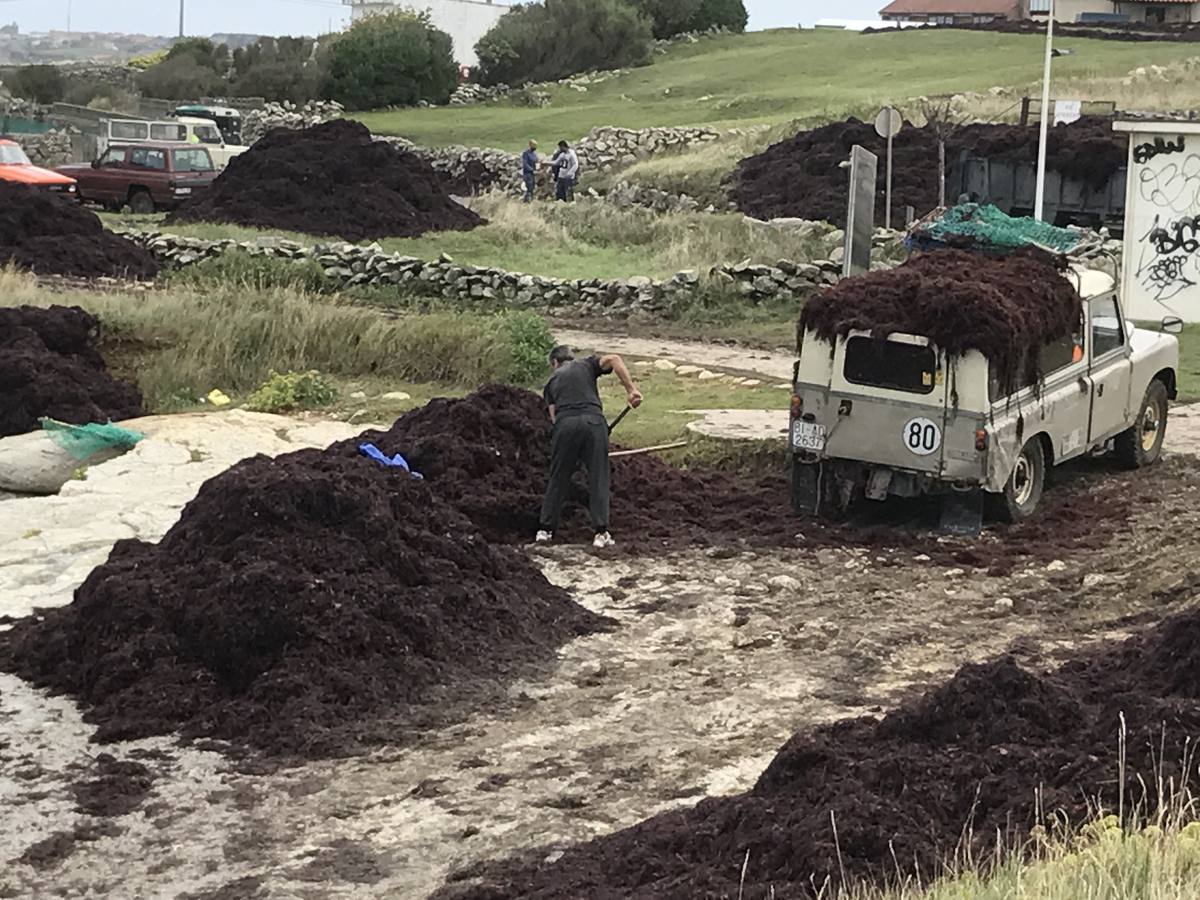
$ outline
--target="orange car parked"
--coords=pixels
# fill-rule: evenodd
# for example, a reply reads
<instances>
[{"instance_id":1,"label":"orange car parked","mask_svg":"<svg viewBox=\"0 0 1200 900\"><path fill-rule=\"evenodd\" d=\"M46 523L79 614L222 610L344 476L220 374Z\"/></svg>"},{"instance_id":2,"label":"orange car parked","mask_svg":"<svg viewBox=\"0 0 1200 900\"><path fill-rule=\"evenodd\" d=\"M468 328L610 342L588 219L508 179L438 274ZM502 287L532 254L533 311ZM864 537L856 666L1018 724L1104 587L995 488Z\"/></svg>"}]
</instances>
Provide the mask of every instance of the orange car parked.
<instances>
[{"instance_id":1,"label":"orange car parked","mask_svg":"<svg viewBox=\"0 0 1200 900\"><path fill-rule=\"evenodd\" d=\"M27 184L37 187L42 187L52 192L61 193L74 198L76 194L76 183L75 179L50 170L34 166L20 145L11 140L0 139L0 180Z\"/></svg>"}]
</instances>

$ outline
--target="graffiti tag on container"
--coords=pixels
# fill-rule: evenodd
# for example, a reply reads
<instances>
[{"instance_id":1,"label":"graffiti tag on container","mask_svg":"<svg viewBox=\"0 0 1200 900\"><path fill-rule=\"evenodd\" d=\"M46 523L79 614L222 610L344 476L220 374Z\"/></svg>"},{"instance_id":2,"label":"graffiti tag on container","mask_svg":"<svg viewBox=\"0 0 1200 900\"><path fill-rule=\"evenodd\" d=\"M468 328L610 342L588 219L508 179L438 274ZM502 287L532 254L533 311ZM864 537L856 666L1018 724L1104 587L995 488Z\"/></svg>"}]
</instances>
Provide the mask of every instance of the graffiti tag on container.
<instances>
[{"instance_id":1,"label":"graffiti tag on container","mask_svg":"<svg viewBox=\"0 0 1200 900\"><path fill-rule=\"evenodd\" d=\"M1156 207L1180 215L1193 214L1200 205L1200 156L1194 153L1187 156L1181 163L1169 162L1156 171L1150 167L1142 168L1138 174L1141 198Z\"/></svg>"},{"instance_id":2,"label":"graffiti tag on container","mask_svg":"<svg viewBox=\"0 0 1200 900\"><path fill-rule=\"evenodd\" d=\"M1200 247L1200 216L1171 221L1166 226L1160 225L1160 216L1155 216L1153 226L1142 238L1136 275L1145 291L1157 302L1165 302L1196 285L1196 277L1200 275L1196 254Z\"/></svg>"},{"instance_id":3,"label":"graffiti tag on container","mask_svg":"<svg viewBox=\"0 0 1200 900\"><path fill-rule=\"evenodd\" d=\"M1185 148L1185 139L1182 135L1175 141L1167 141L1161 137L1157 137L1151 142L1147 142L1136 146L1133 151L1133 160L1139 164L1145 163L1157 156L1182 152Z\"/></svg>"},{"instance_id":4,"label":"graffiti tag on container","mask_svg":"<svg viewBox=\"0 0 1200 900\"><path fill-rule=\"evenodd\" d=\"M1165 228L1157 225L1157 216L1155 227L1149 232L1147 239L1154 247L1157 254L1168 255L1180 250L1193 255L1200 247L1200 240L1197 236L1200 231L1200 215L1191 217L1171 222Z\"/></svg>"}]
</instances>

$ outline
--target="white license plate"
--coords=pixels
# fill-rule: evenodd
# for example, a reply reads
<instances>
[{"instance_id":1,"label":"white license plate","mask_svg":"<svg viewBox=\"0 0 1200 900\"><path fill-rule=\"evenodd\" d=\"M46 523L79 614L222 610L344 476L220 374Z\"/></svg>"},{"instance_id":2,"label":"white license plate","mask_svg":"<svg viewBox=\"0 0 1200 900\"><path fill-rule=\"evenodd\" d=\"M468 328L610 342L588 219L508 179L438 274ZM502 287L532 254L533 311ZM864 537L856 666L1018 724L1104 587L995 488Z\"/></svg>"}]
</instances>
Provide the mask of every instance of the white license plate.
<instances>
[{"instance_id":1,"label":"white license plate","mask_svg":"<svg viewBox=\"0 0 1200 900\"><path fill-rule=\"evenodd\" d=\"M189 194L192 192L192 188L188 187L183 187L179 188L175 188L175 194Z\"/></svg>"},{"instance_id":2,"label":"white license plate","mask_svg":"<svg viewBox=\"0 0 1200 900\"><path fill-rule=\"evenodd\" d=\"M826 427L821 424L798 420L792 423L791 442L794 449L820 452L824 450L826 439Z\"/></svg>"}]
</instances>

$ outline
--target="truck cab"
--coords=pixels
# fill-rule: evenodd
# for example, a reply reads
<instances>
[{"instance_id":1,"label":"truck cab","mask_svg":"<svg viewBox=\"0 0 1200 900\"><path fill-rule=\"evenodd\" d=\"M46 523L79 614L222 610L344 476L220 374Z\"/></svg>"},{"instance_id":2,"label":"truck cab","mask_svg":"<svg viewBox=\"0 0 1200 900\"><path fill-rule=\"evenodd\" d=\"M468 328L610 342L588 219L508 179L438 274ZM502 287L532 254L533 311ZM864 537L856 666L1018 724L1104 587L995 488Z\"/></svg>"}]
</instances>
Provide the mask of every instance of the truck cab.
<instances>
[{"instance_id":1,"label":"truck cab","mask_svg":"<svg viewBox=\"0 0 1200 900\"><path fill-rule=\"evenodd\" d=\"M1124 318L1112 277L1103 272L1074 268L1067 274L1081 296L1083 313L1074 335L1042 345L1035 364L1022 367L1022 378L999 372L978 350L951 357L922 335L895 333L884 336L858 331L832 341L801 331L791 407L790 447L793 463L793 505L804 516L850 506L854 501L941 494L954 514L942 517L945 530L978 532L978 516L986 504L1001 520L1016 521L1033 513L1042 497L1046 469L1087 453L1111 450L1132 468L1156 461L1161 453L1169 400L1175 396L1179 342L1170 334L1138 328ZM1164 330L1176 330L1182 323L1164 320Z\"/></svg>"}]
</instances>

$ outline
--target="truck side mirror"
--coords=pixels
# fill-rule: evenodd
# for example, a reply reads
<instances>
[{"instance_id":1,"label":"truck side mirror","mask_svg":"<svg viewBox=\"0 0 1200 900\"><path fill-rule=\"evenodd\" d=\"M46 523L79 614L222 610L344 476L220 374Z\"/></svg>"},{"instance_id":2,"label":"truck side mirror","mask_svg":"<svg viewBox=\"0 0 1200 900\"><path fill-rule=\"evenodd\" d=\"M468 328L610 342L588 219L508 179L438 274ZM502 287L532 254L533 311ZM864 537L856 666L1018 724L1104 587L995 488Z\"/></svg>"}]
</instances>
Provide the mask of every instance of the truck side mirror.
<instances>
[{"instance_id":1,"label":"truck side mirror","mask_svg":"<svg viewBox=\"0 0 1200 900\"><path fill-rule=\"evenodd\" d=\"M1179 316L1167 316L1162 319L1161 328L1163 332L1176 335L1182 333L1184 322Z\"/></svg>"},{"instance_id":2,"label":"truck side mirror","mask_svg":"<svg viewBox=\"0 0 1200 900\"><path fill-rule=\"evenodd\" d=\"M99 159L94 159L91 163L91 167L94 169L98 169L100 167L100 163Z\"/></svg>"}]
</instances>

